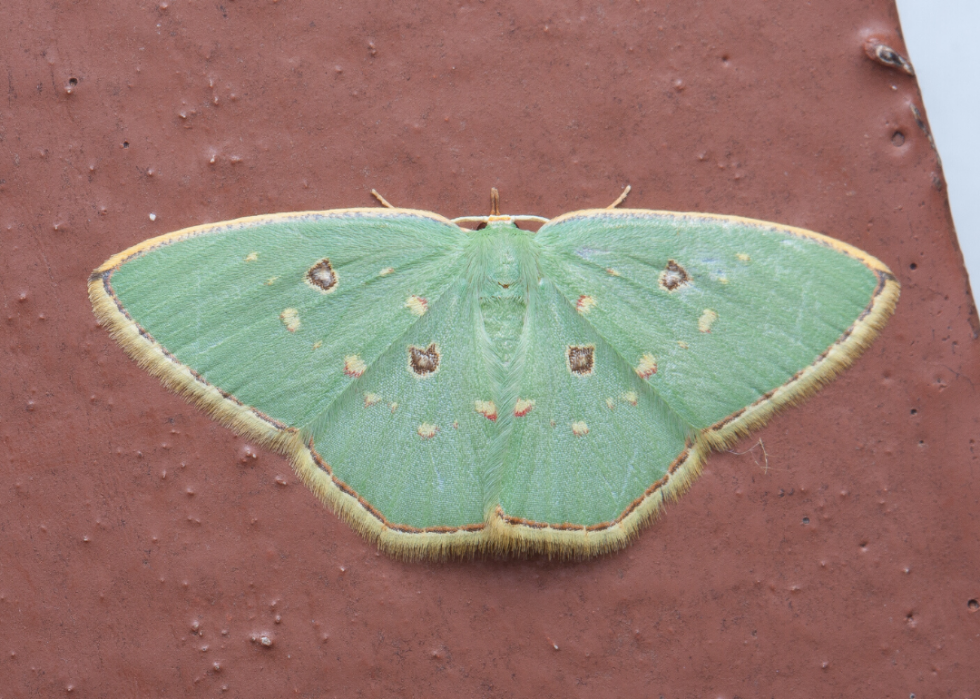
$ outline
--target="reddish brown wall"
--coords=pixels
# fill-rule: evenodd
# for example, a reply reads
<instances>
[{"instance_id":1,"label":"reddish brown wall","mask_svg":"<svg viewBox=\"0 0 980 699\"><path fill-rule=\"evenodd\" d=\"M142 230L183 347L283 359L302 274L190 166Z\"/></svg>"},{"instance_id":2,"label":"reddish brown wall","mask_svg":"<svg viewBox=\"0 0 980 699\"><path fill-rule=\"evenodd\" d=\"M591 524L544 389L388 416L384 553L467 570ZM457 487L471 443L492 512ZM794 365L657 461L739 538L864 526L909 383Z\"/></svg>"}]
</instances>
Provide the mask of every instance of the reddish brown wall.
<instances>
[{"instance_id":1,"label":"reddish brown wall","mask_svg":"<svg viewBox=\"0 0 980 699\"><path fill-rule=\"evenodd\" d=\"M0 5L0 334L0 696L212 696L227 686L229 696L844 697L977 696L980 617L967 603L980 595L977 322L951 225L939 162L908 106L921 103L914 79L865 58L863 37L874 30L903 52L892 0L738 0L464 3L199 2L164 0L160 4L29 2ZM538 560L405 565L380 556L316 502L277 455L250 448L140 371L96 324L85 294L86 276L111 254L146 238L189 225L266 212L371 205L372 186L396 203L456 215L486 213L490 186L499 187L506 212L548 215L609 203L628 182L631 206L741 214L819 230L864 248L890 265L904 286L896 317L864 358L828 389L761 432L766 452L716 455L693 490L625 552L578 565ZM249 640L264 632L274 640L269 649Z\"/></svg>"}]
</instances>

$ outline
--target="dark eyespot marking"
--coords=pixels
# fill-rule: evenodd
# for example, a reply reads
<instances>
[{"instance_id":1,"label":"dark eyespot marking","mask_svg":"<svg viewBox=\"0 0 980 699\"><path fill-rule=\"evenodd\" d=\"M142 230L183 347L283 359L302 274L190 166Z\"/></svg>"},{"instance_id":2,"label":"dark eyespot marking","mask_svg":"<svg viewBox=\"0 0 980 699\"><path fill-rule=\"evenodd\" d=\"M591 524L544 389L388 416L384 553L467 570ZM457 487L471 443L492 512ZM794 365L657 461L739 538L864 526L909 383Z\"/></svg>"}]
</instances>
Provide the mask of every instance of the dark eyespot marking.
<instances>
[{"instance_id":1,"label":"dark eyespot marking","mask_svg":"<svg viewBox=\"0 0 980 699\"><path fill-rule=\"evenodd\" d=\"M684 268L675 261L670 259L659 277L659 283L662 288L668 291L674 291L690 282L690 277Z\"/></svg>"},{"instance_id":2,"label":"dark eyespot marking","mask_svg":"<svg viewBox=\"0 0 980 699\"><path fill-rule=\"evenodd\" d=\"M328 258L323 258L309 269L306 273L304 278L307 283L325 293L330 293L335 289L338 283L338 277L331 264Z\"/></svg>"},{"instance_id":3,"label":"dark eyespot marking","mask_svg":"<svg viewBox=\"0 0 980 699\"><path fill-rule=\"evenodd\" d=\"M426 377L436 372L440 364L441 356L437 345L433 343L426 348L411 346L408 347L409 362L409 369L418 376L422 377Z\"/></svg>"},{"instance_id":4,"label":"dark eyespot marking","mask_svg":"<svg viewBox=\"0 0 980 699\"><path fill-rule=\"evenodd\" d=\"M595 349L593 345L585 346L567 346L567 364L570 371L575 374L582 376L591 375L594 365L594 355Z\"/></svg>"}]
</instances>

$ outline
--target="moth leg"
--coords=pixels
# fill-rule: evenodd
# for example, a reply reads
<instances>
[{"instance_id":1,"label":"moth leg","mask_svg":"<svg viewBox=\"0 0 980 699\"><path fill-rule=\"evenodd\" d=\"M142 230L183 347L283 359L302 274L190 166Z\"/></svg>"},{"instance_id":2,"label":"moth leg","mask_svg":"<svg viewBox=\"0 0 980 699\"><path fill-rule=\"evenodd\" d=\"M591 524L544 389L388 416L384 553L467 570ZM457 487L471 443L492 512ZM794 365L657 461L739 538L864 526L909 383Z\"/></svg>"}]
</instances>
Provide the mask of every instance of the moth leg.
<instances>
[{"instance_id":1,"label":"moth leg","mask_svg":"<svg viewBox=\"0 0 980 699\"><path fill-rule=\"evenodd\" d=\"M371 194L381 203L383 207L388 208L396 208L385 199L376 189L372 189Z\"/></svg>"},{"instance_id":2,"label":"moth leg","mask_svg":"<svg viewBox=\"0 0 980 699\"><path fill-rule=\"evenodd\" d=\"M617 199L611 204L605 208L610 209L614 209L624 201L631 190L631 186L627 185L623 191Z\"/></svg>"}]
</instances>

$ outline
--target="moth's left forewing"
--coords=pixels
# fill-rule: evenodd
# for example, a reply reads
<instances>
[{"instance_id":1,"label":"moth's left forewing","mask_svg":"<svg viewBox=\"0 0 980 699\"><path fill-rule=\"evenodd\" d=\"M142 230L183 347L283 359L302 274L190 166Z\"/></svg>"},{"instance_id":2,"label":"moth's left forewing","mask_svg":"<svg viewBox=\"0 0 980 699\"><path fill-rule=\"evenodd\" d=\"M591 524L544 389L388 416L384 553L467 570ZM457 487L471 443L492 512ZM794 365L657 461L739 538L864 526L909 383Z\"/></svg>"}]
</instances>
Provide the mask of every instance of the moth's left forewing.
<instances>
[{"instance_id":1,"label":"moth's left forewing","mask_svg":"<svg viewBox=\"0 0 980 699\"><path fill-rule=\"evenodd\" d=\"M824 373L803 375L810 366L828 359L838 368L847 364L872 340L892 312L899 288L886 265L856 248L818 234L775 224L732 217L625 210L581 212L563 217L539 230L540 243L547 252L545 267L567 299L592 298L587 320L638 370L647 355L657 367L646 379L665 400L697 429L705 429L762 400L785 383L801 382L796 390L801 395L829 377Z\"/></svg>"}]
</instances>

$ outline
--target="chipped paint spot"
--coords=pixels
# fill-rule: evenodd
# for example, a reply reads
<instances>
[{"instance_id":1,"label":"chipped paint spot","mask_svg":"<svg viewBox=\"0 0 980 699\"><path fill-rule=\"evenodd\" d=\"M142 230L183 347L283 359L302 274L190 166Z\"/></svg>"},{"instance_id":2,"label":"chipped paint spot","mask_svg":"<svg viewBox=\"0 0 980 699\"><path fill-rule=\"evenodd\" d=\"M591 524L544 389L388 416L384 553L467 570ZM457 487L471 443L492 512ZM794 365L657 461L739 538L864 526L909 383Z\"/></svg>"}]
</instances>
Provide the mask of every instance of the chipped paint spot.
<instances>
[{"instance_id":1,"label":"chipped paint spot","mask_svg":"<svg viewBox=\"0 0 980 699\"><path fill-rule=\"evenodd\" d=\"M710 332L712 326L718 319L718 314L714 311L710 309L705 309L698 321L698 327L701 332L706 333Z\"/></svg>"},{"instance_id":2,"label":"chipped paint spot","mask_svg":"<svg viewBox=\"0 0 980 699\"><path fill-rule=\"evenodd\" d=\"M280 315L280 318L288 331L295 332L299 329L301 325L297 309L293 308L285 308Z\"/></svg>"},{"instance_id":3,"label":"chipped paint spot","mask_svg":"<svg viewBox=\"0 0 980 699\"><path fill-rule=\"evenodd\" d=\"M253 262L258 260L258 253L253 251L248 254L244 259L245 262Z\"/></svg>"},{"instance_id":4,"label":"chipped paint spot","mask_svg":"<svg viewBox=\"0 0 980 699\"><path fill-rule=\"evenodd\" d=\"M657 373L658 368L656 358L650 354L644 354L641 358L639 363L635 370L638 376L644 380Z\"/></svg>"},{"instance_id":5,"label":"chipped paint spot","mask_svg":"<svg viewBox=\"0 0 980 699\"><path fill-rule=\"evenodd\" d=\"M379 276L383 277L391 274L395 272L394 268L390 267L382 268L379 272Z\"/></svg>"},{"instance_id":6,"label":"chipped paint spot","mask_svg":"<svg viewBox=\"0 0 980 699\"><path fill-rule=\"evenodd\" d=\"M595 349L594 345L587 345L585 346L568 346L566 352L566 357L568 370L576 375L585 376L593 374Z\"/></svg>"},{"instance_id":7,"label":"chipped paint spot","mask_svg":"<svg viewBox=\"0 0 980 699\"><path fill-rule=\"evenodd\" d=\"M606 271L610 276L619 277L620 273L616 270L612 268L607 268Z\"/></svg>"},{"instance_id":8,"label":"chipped paint spot","mask_svg":"<svg viewBox=\"0 0 980 699\"><path fill-rule=\"evenodd\" d=\"M453 424L454 429L458 429L459 425L458 421L454 421Z\"/></svg>"},{"instance_id":9,"label":"chipped paint spot","mask_svg":"<svg viewBox=\"0 0 980 699\"><path fill-rule=\"evenodd\" d=\"M615 408L615 402L613 398L608 396L605 400L606 405L609 410L614 410Z\"/></svg>"},{"instance_id":10,"label":"chipped paint spot","mask_svg":"<svg viewBox=\"0 0 980 699\"><path fill-rule=\"evenodd\" d=\"M304 281L310 286L324 293L332 293L337 287L339 279L328 258L323 258L311 267L304 276Z\"/></svg>"},{"instance_id":11,"label":"chipped paint spot","mask_svg":"<svg viewBox=\"0 0 980 699\"><path fill-rule=\"evenodd\" d=\"M688 349L689 347L688 343L687 343L683 341L678 341L677 344L681 349Z\"/></svg>"},{"instance_id":12,"label":"chipped paint spot","mask_svg":"<svg viewBox=\"0 0 980 699\"><path fill-rule=\"evenodd\" d=\"M574 435L579 437L587 435L589 433L589 429L587 425L584 421L577 421L572 423L571 428Z\"/></svg>"},{"instance_id":13,"label":"chipped paint spot","mask_svg":"<svg viewBox=\"0 0 980 699\"><path fill-rule=\"evenodd\" d=\"M729 279L725 276L722 276L718 278L718 280L721 284L726 285L729 283Z\"/></svg>"},{"instance_id":14,"label":"chipped paint spot","mask_svg":"<svg viewBox=\"0 0 980 699\"><path fill-rule=\"evenodd\" d=\"M276 276L275 276L268 278L264 284L264 285L269 286L273 285L278 279L280 277Z\"/></svg>"},{"instance_id":15,"label":"chipped paint spot","mask_svg":"<svg viewBox=\"0 0 980 699\"><path fill-rule=\"evenodd\" d=\"M593 297L586 295L581 295L576 304L576 308L579 313L586 316L596 306L596 302Z\"/></svg>"},{"instance_id":16,"label":"chipped paint spot","mask_svg":"<svg viewBox=\"0 0 980 699\"><path fill-rule=\"evenodd\" d=\"M436 435L439 430L438 426L427 423L422 423L418 426L417 431L418 435L424 439L430 439Z\"/></svg>"},{"instance_id":17,"label":"chipped paint spot","mask_svg":"<svg viewBox=\"0 0 980 699\"><path fill-rule=\"evenodd\" d=\"M749 255L744 253L737 253L736 256L738 260L745 262L749 262L751 259Z\"/></svg>"},{"instance_id":18,"label":"chipped paint spot","mask_svg":"<svg viewBox=\"0 0 980 699\"><path fill-rule=\"evenodd\" d=\"M390 410L392 414L394 414L399 406L398 402L392 402L390 405Z\"/></svg>"},{"instance_id":19,"label":"chipped paint spot","mask_svg":"<svg viewBox=\"0 0 980 699\"><path fill-rule=\"evenodd\" d=\"M372 406L380 402L381 398L378 394L374 393L366 392L364 395L364 407L367 408Z\"/></svg>"},{"instance_id":20,"label":"chipped paint spot","mask_svg":"<svg viewBox=\"0 0 980 699\"><path fill-rule=\"evenodd\" d=\"M621 400L634 406L638 405L638 396L636 392L632 391L629 391L624 393L620 396Z\"/></svg>"},{"instance_id":21,"label":"chipped paint spot","mask_svg":"<svg viewBox=\"0 0 980 699\"><path fill-rule=\"evenodd\" d=\"M491 401L475 400L475 411L492 421L496 421L498 416L495 404Z\"/></svg>"},{"instance_id":22,"label":"chipped paint spot","mask_svg":"<svg viewBox=\"0 0 980 699\"><path fill-rule=\"evenodd\" d=\"M515 404L514 413L515 417L524 417L535 407L535 401L533 400L519 398Z\"/></svg>"},{"instance_id":23,"label":"chipped paint spot","mask_svg":"<svg viewBox=\"0 0 980 699\"><path fill-rule=\"evenodd\" d=\"M438 346L432 342L427 348L423 348L412 345L408 346L408 369L416 376L424 378L436 372L439 368L441 357Z\"/></svg>"},{"instance_id":24,"label":"chipped paint spot","mask_svg":"<svg viewBox=\"0 0 980 699\"><path fill-rule=\"evenodd\" d=\"M357 378L363 374L367 367L364 361L357 355L349 355L345 357L344 374Z\"/></svg>"},{"instance_id":25,"label":"chipped paint spot","mask_svg":"<svg viewBox=\"0 0 980 699\"><path fill-rule=\"evenodd\" d=\"M659 276L659 286L669 292L673 292L689 284L691 278L685 269L674 260L670 259L664 269Z\"/></svg>"},{"instance_id":26,"label":"chipped paint spot","mask_svg":"<svg viewBox=\"0 0 980 699\"><path fill-rule=\"evenodd\" d=\"M556 423L554 420L550 420L550 425L553 429L554 428L556 427Z\"/></svg>"},{"instance_id":27,"label":"chipped paint spot","mask_svg":"<svg viewBox=\"0 0 980 699\"><path fill-rule=\"evenodd\" d=\"M404 307L410 310L415 315L420 317L424 315L428 308L428 303L426 299L415 295L413 295L408 297L404 305Z\"/></svg>"},{"instance_id":28,"label":"chipped paint spot","mask_svg":"<svg viewBox=\"0 0 980 699\"><path fill-rule=\"evenodd\" d=\"M322 340L318 340L318 341L314 343L312 347L314 350L318 349L323 346L321 345L323 344Z\"/></svg>"}]
</instances>

